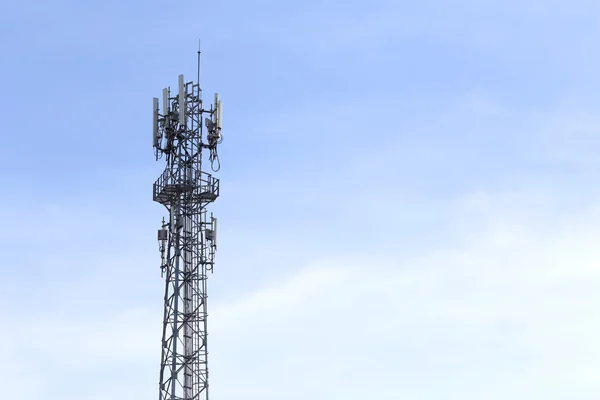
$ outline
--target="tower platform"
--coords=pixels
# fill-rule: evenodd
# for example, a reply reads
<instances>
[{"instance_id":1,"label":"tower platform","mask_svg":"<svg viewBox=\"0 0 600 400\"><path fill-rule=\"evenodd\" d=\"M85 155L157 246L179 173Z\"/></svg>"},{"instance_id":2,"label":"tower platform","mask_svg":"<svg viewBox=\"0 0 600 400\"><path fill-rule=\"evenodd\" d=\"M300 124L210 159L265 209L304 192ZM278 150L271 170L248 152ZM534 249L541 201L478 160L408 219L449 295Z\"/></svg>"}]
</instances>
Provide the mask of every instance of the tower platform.
<instances>
[{"instance_id":1,"label":"tower platform","mask_svg":"<svg viewBox=\"0 0 600 400\"><path fill-rule=\"evenodd\" d=\"M205 172L201 172L199 179L189 179L185 176L178 176L186 174L174 174L166 169L153 185L153 200L164 205L172 204L179 199L185 198L192 201L200 203L209 203L215 201L219 195L219 180Z\"/></svg>"}]
</instances>

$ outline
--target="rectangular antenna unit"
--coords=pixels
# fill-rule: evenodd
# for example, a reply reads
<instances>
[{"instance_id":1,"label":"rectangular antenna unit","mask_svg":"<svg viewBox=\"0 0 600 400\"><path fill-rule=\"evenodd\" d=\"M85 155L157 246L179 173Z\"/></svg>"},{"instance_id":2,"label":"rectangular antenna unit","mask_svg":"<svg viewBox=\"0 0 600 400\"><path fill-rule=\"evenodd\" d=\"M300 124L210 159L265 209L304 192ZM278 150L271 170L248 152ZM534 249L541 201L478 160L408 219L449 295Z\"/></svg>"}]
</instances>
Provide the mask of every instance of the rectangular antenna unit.
<instances>
[{"instance_id":1,"label":"rectangular antenna unit","mask_svg":"<svg viewBox=\"0 0 600 400\"><path fill-rule=\"evenodd\" d=\"M169 96L170 98L169 88L164 88L163 91L163 116L168 116L170 110L169 107Z\"/></svg>"},{"instance_id":2,"label":"rectangular antenna unit","mask_svg":"<svg viewBox=\"0 0 600 400\"><path fill-rule=\"evenodd\" d=\"M218 123L217 127L218 129L222 129L222 118L223 104L221 100L219 100L218 107Z\"/></svg>"},{"instance_id":3,"label":"rectangular antenna unit","mask_svg":"<svg viewBox=\"0 0 600 400\"><path fill-rule=\"evenodd\" d=\"M213 233L213 244L216 248L217 244L217 218L214 217L213 218L211 214Z\"/></svg>"},{"instance_id":4,"label":"rectangular antenna unit","mask_svg":"<svg viewBox=\"0 0 600 400\"><path fill-rule=\"evenodd\" d=\"M159 143L159 139L160 137L158 129L159 109L159 99L157 98L153 98L153 147L158 147Z\"/></svg>"},{"instance_id":5,"label":"rectangular antenna unit","mask_svg":"<svg viewBox=\"0 0 600 400\"><path fill-rule=\"evenodd\" d=\"M217 93L215 93L214 98L213 113L212 118L213 116L213 123L214 121L216 127L218 128L220 127L219 120L219 115L218 109L220 100L219 99L219 94Z\"/></svg>"},{"instance_id":6,"label":"rectangular antenna unit","mask_svg":"<svg viewBox=\"0 0 600 400\"><path fill-rule=\"evenodd\" d=\"M181 125L187 126L186 121L186 95L185 90L184 77L183 75L179 75L179 120Z\"/></svg>"}]
</instances>

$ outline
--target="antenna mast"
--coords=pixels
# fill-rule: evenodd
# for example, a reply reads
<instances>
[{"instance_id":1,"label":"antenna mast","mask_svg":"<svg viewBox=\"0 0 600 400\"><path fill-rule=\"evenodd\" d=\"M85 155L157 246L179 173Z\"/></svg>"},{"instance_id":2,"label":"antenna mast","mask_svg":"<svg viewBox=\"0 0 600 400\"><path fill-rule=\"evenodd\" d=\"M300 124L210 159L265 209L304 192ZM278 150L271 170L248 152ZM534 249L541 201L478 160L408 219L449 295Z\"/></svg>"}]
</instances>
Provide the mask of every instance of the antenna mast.
<instances>
[{"instance_id":1,"label":"antenna mast","mask_svg":"<svg viewBox=\"0 0 600 400\"><path fill-rule=\"evenodd\" d=\"M199 86L201 83L200 79L201 73L201 39L199 39L199 43L197 57L197 82Z\"/></svg>"},{"instance_id":2,"label":"antenna mast","mask_svg":"<svg viewBox=\"0 0 600 400\"><path fill-rule=\"evenodd\" d=\"M164 313L159 390L159 400L208 400L207 301L207 274L213 270L217 241L217 219L206 208L219 197L219 180L203 169L203 153L208 153L208 161L213 171L218 171L219 162L217 148L222 140L222 103L215 93L215 102L208 110L203 107L200 84L200 64L198 64L198 82L185 82L183 75L179 75L177 95L172 96L170 87L163 89L162 109L159 109L159 98L153 98L153 143L156 159L164 159L167 167L153 185L153 200L163 205L168 215L158 232L159 249L161 254L161 269L165 282ZM197 56L200 63L200 48Z\"/></svg>"}]
</instances>

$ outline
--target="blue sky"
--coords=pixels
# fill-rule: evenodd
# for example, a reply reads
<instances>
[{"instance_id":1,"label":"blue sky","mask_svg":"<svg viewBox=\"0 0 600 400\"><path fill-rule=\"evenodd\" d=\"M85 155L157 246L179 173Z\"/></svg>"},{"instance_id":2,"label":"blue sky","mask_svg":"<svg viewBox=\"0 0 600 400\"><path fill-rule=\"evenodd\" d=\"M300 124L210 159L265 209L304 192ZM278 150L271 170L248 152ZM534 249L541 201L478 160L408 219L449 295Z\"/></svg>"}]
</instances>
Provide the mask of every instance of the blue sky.
<instances>
[{"instance_id":1,"label":"blue sky","mask_svg":"<svg viewBox=\"0 0 600 400\"><path fill-rule=\"evenodd\" d=\"M370 1L301 1L137 2L7 1L0 4L1 99L0 198L1 241L0 339L6 346L0 356L3 396L21 400L152 398L157 390L163 288L155 238L163 213L151 197L152 184L164 166L154 161L150 144L151 99L183 73L195 77L197 39L202 37L202 82L207 97L218 90L225 104L220 198L213 208L220 221L220 250L210 289L211 396L214 400L253 399L516 399L597 399L600 394L600 318L594 305L599 303L600 192L598 186L600 155L600 58L597 53L599 3L590 1Z\"/></svg>"}]
</instances>

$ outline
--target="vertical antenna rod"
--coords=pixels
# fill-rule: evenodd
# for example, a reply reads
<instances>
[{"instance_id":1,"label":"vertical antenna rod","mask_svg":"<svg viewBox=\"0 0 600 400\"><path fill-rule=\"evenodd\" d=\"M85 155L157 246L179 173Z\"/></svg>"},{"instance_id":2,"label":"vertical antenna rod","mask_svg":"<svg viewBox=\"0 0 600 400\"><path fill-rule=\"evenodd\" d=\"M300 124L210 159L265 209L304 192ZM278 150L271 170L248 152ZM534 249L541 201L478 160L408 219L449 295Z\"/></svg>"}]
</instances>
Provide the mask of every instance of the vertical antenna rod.
<instances>
[{"instance_id":1,"label":"vertical antenna rod","mask_svg":"<svg viewBox=\"0 0 600 400\"><path fill-rule=\"evenodd\" d=\"M203 154L208 153L211 168L218 159L217 147L222 140L220 123L213 122L220 119L220 103L205 109L202 103L200 83L200 47L198 53L198 82L186 82L182 74L178 80L178 93L172 95L170 88L163 89L163 110L158 109L159 99L153 99L153 146L157 160L164 158L166 165L164 171L153 185L153 200L164 206L168 215L168 221L164 220L158 232L159 248L161 255L161 270L165 279L164 312L159 389L159 400L208 400L207 299L207 275L213 270L217 240L216 235L217 219L207 214L209 205L219 197L219 180L203 169Z\"/></svg>"},{"instance_id":2,"label":"vertical antenna rod","mask_svg":"<svg viewBox=\"0 0 600 400\"><path fill-rule=\"evenodd\" d=\"M199 38L198 48L197 57L197 82L200 86L201 82L200 79L201 71L200 73L201 67L201 39Z\"/></svg>"}]
</instances>

